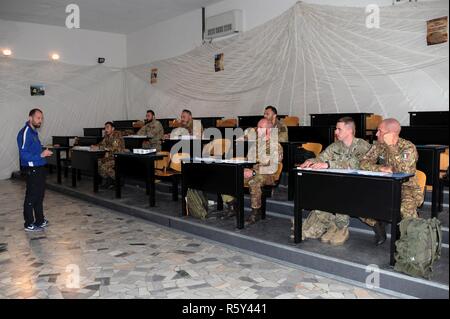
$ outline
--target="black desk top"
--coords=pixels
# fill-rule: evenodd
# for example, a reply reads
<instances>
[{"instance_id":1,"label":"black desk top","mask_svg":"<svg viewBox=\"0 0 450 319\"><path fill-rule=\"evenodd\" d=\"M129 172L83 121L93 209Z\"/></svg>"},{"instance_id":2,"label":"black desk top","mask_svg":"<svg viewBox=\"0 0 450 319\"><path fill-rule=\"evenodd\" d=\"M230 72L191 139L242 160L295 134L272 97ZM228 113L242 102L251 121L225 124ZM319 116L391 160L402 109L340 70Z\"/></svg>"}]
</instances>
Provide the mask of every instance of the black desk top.
<instances>
[{"instance_id":1,"label":"black desk top","mask_svg":"<svg viewBox=\"0 0 450 319\"><path fill-rule=\"evenodd\" d=\"M449 147L445 145L436 145L432 144L428 144L426 145L416 145L416 148L419 149L429 149L444 150Z\"/></svg>"},{"instance_id":2,"label":"black desk top","mask_svg":"<svg viewBox=\"0 0 450 319\"><path fill-rule=\"evenodd\" d=\"M377 172L373 172L358 170L348 170L348 172L344 172L347 170L339 169L336 170L332 169L303 169L298 167L294 169L298 171L298 172L314 174L327 175L333 175L359 177L380 178L397 180L402 181L406 180L414 176L414 174L404 173L398 173L388 174Z\"/></svg>"},{"instance_id":3,"label":"black desk top","mask_svg":"<svg viewBox=\"0 0 450 319\"><path fill-rule=\"evenodd\" d=\"M162 158L167 156L167 154L160 154L155 152L147 154L137 154L130 152L126 152L122 153L114 153L114 156L117 157L119 156L124 157L141 159L144 158Z\"/></svg>"}]
</instances>

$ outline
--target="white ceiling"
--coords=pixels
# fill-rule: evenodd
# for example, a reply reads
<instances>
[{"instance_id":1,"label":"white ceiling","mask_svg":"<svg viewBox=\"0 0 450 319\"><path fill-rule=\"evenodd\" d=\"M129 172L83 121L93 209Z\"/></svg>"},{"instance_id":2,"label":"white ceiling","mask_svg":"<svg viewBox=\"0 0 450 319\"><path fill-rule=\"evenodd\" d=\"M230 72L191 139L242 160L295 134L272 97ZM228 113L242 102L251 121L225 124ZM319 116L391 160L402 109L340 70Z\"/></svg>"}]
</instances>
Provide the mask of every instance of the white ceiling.
<instances>
[{"instance_id":1,"label":"white ceiling","mask_svg":"<svg viewBox=\"0 0 450 319\"><path fill-rule=\"evenodd\" d=\"M68 14L64 11L67 5L73 3L79 5L80 9L80 27L84 29L101 31L115 33L127 34L144 28L150 25L173 18L180 15L220 1L221 0L0 0L0 19L35 23L60 26L65 26L65 21Z\"/></svg>"}]
</instances>

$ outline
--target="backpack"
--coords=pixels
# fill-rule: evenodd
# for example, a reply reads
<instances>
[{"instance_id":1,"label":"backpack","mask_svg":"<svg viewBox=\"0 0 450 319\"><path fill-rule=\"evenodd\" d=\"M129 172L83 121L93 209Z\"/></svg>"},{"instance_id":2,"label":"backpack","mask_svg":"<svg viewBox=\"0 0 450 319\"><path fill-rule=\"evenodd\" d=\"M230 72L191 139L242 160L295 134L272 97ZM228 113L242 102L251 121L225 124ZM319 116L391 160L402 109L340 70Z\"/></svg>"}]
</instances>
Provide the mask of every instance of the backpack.
<instances>
[{"instance_id":1,"label":"backpack","mask_svg":"<svg viewBox=\"0 0 450 319\"><path fill-rule=\"evenodd\" d=\"M207 217L208 213L208 201L204 195L202 191L197 190L193 189L188 189L186 199L186 206L188 214L188 215L192 215L193 217L201 219L205 219Z\"/></svg>"},{"instance_id":2,"label":"backpack","mask_svg":"<svg viewBox=\"0 0 450 319\"><path fill-rule=\"evenodd\" d=\"M396 241L396 250L395 257L396 263L394 269L397 271L402 272L415 277L422 277L430 280L432 271L433 263L440 258L442 241L442 235L439 220L435 218L431 219L413 218L405 218L400 223L400 239Z\"/></svg>"}]
</instances>

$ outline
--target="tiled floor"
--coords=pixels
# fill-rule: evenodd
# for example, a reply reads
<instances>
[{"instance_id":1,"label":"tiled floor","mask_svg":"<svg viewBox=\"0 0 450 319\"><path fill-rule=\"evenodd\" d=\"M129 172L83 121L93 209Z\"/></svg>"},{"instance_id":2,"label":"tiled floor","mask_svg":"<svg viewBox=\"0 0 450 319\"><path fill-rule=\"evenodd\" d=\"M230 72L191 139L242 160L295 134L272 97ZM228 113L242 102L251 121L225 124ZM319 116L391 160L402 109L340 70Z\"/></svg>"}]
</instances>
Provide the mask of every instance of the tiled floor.
<instances>
[{"instance_id":1,"label":"tiled floor","mask_svg":"<svg viewBox=\"0 0 450 319\"><path fill-rule=\"evenodd\" d=\"M0 298L221 298L391 298L384 295L248 255L226 247L156 226L143 220L124 215L71 198L48 191L45 200L46 217L50 220L50 225L45 232L30 234L23 232L22 206L24 187L23 183L11 181L0 181L0 280Z\"/></svg>"}]
</instances>

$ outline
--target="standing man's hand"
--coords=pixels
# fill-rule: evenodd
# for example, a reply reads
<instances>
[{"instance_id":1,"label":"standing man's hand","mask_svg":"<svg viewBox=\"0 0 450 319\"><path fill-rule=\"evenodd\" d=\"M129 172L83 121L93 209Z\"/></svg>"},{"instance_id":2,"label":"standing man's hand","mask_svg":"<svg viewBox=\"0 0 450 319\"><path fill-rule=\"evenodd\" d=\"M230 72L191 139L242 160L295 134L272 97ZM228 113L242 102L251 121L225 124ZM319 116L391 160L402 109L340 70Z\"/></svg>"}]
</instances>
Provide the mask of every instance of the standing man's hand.
<instances>
[{"instance_id":1,"label":"standing man's hand","mask_svg":"<svg viewBox=\"0 0 450 319\"><path fill-rule=\"evenodd\" d=\"M49 149L45 149L41 154L41 156L42 158L49 157L53 155L53 151L52 153Z\"/></svg>"}]
</instances>

